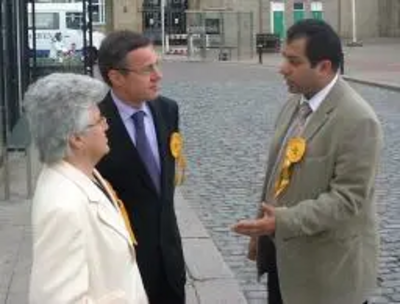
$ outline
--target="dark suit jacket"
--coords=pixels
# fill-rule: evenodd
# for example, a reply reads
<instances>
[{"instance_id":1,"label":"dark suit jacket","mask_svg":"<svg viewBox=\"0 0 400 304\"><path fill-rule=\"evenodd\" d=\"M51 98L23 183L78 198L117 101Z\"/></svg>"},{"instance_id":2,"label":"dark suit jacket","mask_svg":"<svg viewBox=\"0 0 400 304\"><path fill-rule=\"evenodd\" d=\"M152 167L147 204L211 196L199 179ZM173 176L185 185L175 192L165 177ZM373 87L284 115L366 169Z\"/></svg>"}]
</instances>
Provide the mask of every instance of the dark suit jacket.
<instances>
[{"instance_id":1,"label":"dark suit jacket","mask_svg":"<svg viewBox=\"0 0 400 304\"><path fill-rule=\"evenodd\" d=\"M157 136L161 168L161 193L158 194L133 143L130 138L110 94L99 104L100 111L107 119L109 126L107 133L110 149L110 153L104 157L98 165L98 169L104 177L110 182L125 205L138 240L137 253L138 264L141 272L144 285L149 296L155 290L164 267L170 285L179 295L184 291L185 277L185 271L181 240L174 209L174 189L175 161L170 151L169 144L171 133L178 131L179 115L178 106L175 101L162 97L148 103L153 116Z\"/></svg>"}]
</instances>

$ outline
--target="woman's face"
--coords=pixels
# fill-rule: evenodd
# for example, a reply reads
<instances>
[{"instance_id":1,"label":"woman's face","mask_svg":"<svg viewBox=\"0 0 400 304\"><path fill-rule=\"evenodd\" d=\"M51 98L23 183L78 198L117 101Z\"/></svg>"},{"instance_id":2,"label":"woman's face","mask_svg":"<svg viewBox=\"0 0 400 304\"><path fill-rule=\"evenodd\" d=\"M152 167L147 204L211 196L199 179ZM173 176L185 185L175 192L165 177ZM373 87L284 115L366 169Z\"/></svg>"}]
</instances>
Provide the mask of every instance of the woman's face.
<instances>
[{"instance_id":1,"label":"woman's face","mask_svg":"<svg viewBox=\"0 0 400 304\"><path fill-rule=\"evenodd\" d=\"M83 135L85 144L84 146L86 151L86 155L92 160L96 163L106 154L109 152L108 140L106 134L107 128L108 130L108 125L105 117L101 115L101 114L97 106L93 106L93 107L89 109L89 119L90 123L86 128Z\"/></svg>"}]
</instances>

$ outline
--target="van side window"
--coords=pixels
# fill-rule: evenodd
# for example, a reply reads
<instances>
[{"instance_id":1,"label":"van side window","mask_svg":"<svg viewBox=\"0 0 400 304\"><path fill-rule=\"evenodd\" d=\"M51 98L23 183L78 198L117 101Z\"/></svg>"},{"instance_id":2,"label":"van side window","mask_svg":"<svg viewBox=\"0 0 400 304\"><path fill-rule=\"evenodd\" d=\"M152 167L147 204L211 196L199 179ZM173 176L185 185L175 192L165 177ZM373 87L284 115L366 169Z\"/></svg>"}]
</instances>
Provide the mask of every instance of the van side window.
<instances>
[{"instance_id":1,"label":"van side window","mask_svg":"<svg viewBox=\"0 0 400 304\"><path fill-rule=\"evenodd\" d=\"M39 30L58 30L60 27L60 22L59 13L36 13L35 16L35 28ZM29 28L32 28L32 15L28 13L28 24Z\"/></svg>"},{"instance_id":2,"label":"van side window","mask_svg":"<svg viewBox=\"0 0 400 304\"><path fill-rule=\"evenodd\" d=\"M78 12L67 12L66 15L66 28L69 29L74 29L78 30L81 29L82 25L82 18L83 14Z\"/></svg>"}]
</instances>

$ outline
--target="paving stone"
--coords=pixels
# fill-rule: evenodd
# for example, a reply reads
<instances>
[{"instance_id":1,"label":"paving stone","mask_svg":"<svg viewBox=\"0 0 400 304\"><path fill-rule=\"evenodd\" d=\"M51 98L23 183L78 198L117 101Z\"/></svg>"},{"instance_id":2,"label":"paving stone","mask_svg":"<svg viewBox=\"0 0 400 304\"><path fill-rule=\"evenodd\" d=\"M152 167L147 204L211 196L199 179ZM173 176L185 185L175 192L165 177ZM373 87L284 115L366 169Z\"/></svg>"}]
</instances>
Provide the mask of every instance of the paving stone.
<instances>
[{"instance_id":1,"label":"paving stone","mask_svg":"<svg viewBox=\"0 0 400 304\"><path fill-rule=\"evenodd\" d=\"M205 281L198 281L194 283L200 299L199 304L247 304L246 300L242 293L238 293L238 289L237 282L234 280L230 281L226 280L209 280Z\"/></svg>"},{"instance_id":2,"label":"paving stone","mask_svg":"<svg viewBox=\"0 0 400 304\"><path fill-rule=\"evenodd\" d=\"M186 304L198 304L198 299L196 293L196 291L193 285L194 284L187 284L186 287Z\"/></svg>"},{"instance_id":3,"label":"paving stone","mask_svg":"<svg viewBox=\"0 0 400 304\"><path fill-rule=\"evenodd\" d=\"M230 278L233 276L231 271L226 265L220 253L210 239L184 239L183 244L184 252L189 274L191 275L194 280L203 280L221 278Z\"/></svg>"}]
</instances>

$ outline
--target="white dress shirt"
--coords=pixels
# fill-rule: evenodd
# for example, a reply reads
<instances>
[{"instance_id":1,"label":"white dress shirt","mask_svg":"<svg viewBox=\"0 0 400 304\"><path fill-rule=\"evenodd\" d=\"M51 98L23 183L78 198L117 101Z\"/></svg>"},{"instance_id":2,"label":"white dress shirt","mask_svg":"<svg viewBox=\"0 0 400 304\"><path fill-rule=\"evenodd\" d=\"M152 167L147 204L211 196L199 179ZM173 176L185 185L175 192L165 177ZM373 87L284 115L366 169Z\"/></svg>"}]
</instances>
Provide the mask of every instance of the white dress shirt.
<instances>
[{"instance_id":1,"label":"white dress shirt","mask_svg":"<svg viewBox=\"0 0 400 304\"><path fill-rule=\"evenodd\" d=\"M314 112L316 112L319 107L326 98L327 96L330 92L337 81L339 76L337 73L336 75L328 85L326 86L316 94L310 99L308 101L303 95L300 103L304 102L308 102L312 110L312 113L308 116L307 121L308 123L308 121Z\"/></svg>"}]
</instances>

